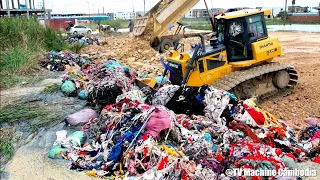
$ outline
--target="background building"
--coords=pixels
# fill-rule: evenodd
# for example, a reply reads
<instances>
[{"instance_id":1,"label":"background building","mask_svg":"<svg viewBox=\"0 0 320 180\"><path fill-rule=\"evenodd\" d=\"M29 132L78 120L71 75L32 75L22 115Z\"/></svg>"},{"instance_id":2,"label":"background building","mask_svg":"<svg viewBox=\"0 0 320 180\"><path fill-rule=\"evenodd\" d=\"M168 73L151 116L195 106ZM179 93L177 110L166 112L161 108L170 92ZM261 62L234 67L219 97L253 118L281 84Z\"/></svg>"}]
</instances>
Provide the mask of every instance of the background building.
<instances>
[{"instance_id":1,"label":"background building","mask_svg":"<svg viewBox=\"0 0 320 180\"><path fill-rule=\"evenodd\" d=\"M187 13L185 14L185 18L198 18L209 17L207 9L192 9ZM211 14L212 15L217 12L225 11L225 9L219 8L213 8L209 9L209 10Z\"/></svg>"}]
</instances>

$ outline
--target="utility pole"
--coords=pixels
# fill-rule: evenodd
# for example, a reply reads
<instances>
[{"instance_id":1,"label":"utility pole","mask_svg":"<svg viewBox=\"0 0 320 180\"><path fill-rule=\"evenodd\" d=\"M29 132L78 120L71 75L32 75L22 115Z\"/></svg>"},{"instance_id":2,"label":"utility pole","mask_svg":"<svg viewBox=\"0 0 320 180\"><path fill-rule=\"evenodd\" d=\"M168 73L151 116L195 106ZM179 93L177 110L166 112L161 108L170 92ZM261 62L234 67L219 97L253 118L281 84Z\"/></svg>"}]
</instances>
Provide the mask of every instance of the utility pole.
<instances>
[{"instance_id":1,"label":"utility pole","mask_svg":"<svg viewBox=\"0 0 320 180\"><path fill-rule=\"evenodd\" d=\"M104 6L103 8L103 16L104 14Z\"/></svg>"},{"instance_id":2,"label":"utility pole","mask_svg":"<svg viewBox=\"0 0 320 180\"><path fill-rule=\"evenodd\" d=\"M25 0L25 2L27 13L27 18L29 18L29 11L28 4L28 0Z\"/></svg>"},{"instance_id":3,"label":"utility pole","mask_svg":"<svg viewBox=\"0 0 320 180\"><path fill-rule=\"evenodd\" d=\"M10 17L10 11L9 0L6 0L7 12L8 17Z\"/></svg>"},{"instance_id":4,"label":"utility pole","mask_svg":"<svg viewBox=\"0 0 320 180\"><path fill-rule=\"evenodd\" d=\"M44 10L44 19L46 19L46 13L45 4L45 0L41 1L43 2L42 5L43 5L42 9Z\"/></svg>"},{"instance_id":5,"label":"utility pole","mask_svg":"<svg viewBox=\"0 0 320 180\"><path fill-rule=\"evenodd\" d=\"M90 5L89 1L87 1L88 5L89 13L89 21L90 19Z\"/></svg>"},{"instance_id":6,"label":"utility pole","mask_svg":"<svg viewBox=\"0 0 320 180\"><path fill-rule=\"evenodd\" d=\"M284 24L285 26L285 22L287 17L287 0L285 0L285 6L284 19Z\"/></svg>"},{"instance_id":7,"label":"utility pole","mask_svg":"<svg viewBox=\"0 0 320 180\"><path fill-rule=\"evenodd\" d=\"M144 16L145 14L145 0L144 1Z\"/></svg>"},{"instance_id":8,"label":"utility pole","mask_svg":"<svg viewBox=\"0 0 320 180\"><path fill-rule=\"evenodd\" d=\"M12 8L12 9L16 9L14 7L14 0L11 0ZM8 1L10 0L6 0Z\"/></svg>"},{"instance_id":9,"label":"utility pole","mask_svg":"<svg viewBox=\"0 0 320 180\"><path fill-rule=\"evenodd\" d=\"M134 14L134 4L133 0L132 0L132 4L133 12Z\"/></svg>"}]
</instances>

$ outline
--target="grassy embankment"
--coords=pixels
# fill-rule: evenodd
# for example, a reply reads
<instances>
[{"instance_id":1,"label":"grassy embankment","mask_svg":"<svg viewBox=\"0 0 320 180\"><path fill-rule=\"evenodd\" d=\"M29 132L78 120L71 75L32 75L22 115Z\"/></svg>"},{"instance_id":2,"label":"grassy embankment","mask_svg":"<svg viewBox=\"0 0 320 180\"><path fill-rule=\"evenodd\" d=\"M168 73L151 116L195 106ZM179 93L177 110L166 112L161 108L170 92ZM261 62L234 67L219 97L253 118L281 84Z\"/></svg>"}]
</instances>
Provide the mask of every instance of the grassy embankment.
<instances>
[{"instance_id":1,"label":"grassy embankment","mask_svg":"<svg viewBox=\"0 0 320 180\"><path fill-rule=\"evenodd\" d=\"M182 23L186 25L190 25L192 29L203 30L212 30L211 25L209 21L182 21ZM290 22L288 21L284 22L283 20L279 19L267 19L266 22L267 25L283 25L284 23L286 24L290 24ZM294 24L320 24L320 22L313 22L311 23L291 23Z\"/></svg>"},{"instance_id":2,"label":"grassy embankment","mask_svg":"<svg viewBox=\"0 0 320 180\"><path fill-rule=\"evenodd\" d=\"M21 83L22 82L30 83L39 81L38 75L40 71L39 58L44 52L53 50L55 51L59 51L73 48L73 46L69 46L65 43L62 35L40 24L37 20L32 18L28 19L24 18L0 18L0 40L1 44L0 49L0 89L6 89ZM28 120L28 124L32 127L40 127L51 123L55 117L50 117L49 115L51 111L50 109L42 107L35 103L28 102L26 103L20 103L3 107L0 108L0 123L10 123L22 120ZM14 152L14 148L12 139L14 135L14 131L9 130L15 127L9 126L10 127L0 128L0 160L4 157L10 158ZM43 93L49 93L58 89L58 85L53 85L46 88Z\"/></svg>"},{"instance_id":3,"label":"grassy embankment","mask_svg":"<svg viewBox=\"0 0 320 180\"><path fill-rule=\"evenodd\" d=\"M39 56L43 54L44 52L53 50L58 51L65 50L78 51L77 44L69 46L64 42L63 36L59 33L43 26L36 19L32 18L28 19L24 18L0 18L0 41L2 45L0 47L0 89L11 87L22 82L35 82L39 80L34 75L41 69L38 60Z\"/></svg>"}]
</instances>

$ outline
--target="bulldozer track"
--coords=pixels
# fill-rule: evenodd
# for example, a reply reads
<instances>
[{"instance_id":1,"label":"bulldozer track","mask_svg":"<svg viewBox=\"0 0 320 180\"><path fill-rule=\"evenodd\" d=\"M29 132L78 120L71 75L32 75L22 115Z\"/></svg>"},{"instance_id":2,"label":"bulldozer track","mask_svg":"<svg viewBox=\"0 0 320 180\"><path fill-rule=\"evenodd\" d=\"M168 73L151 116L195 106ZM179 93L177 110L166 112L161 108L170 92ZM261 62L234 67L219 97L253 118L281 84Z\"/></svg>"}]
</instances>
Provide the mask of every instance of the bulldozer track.
<instances>
[{"instance_id":1,"label":"bulldozer track","mask_svg":"<svg viewBox=\"0 0 320 180\"><path fill-rule=\"evenodd\" d=\"M237 71L231 73L219 79L212 84L213 87L225 90L235 94L242 99L250 98L253 96L257 97L260 100L273 96L286 96L291 93L293 89L297 84L298 77L297 72L293 66L286 64L272 63L262 65L253 67L245 70ZM269 92L265 94L256 94L256 89L255 85L262 82L265 83L270 83L270 77L272 81L274 75L278 72L283 70L288 72L290 78L289 83L285 88L280 89L278 88L272 92ZM242 89L240 91L235 89Z\"/></svg>"}]
</instances>

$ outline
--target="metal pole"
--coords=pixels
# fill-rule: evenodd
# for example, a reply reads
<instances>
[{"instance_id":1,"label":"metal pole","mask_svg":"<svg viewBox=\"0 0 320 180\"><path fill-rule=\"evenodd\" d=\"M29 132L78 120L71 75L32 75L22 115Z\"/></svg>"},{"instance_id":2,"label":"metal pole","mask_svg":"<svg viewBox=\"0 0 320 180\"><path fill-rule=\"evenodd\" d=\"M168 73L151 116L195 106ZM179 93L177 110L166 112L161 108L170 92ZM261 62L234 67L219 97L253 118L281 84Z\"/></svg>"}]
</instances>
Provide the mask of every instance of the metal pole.
<instances>
[{"instance_id":1,"label":"metal pole","mask_svg":"<svg viewBox=\"0 0 320 180\"><path fill-rule=\"evenodd\" d=\"M10 17L10 11L9 0L6 0L7 12L8 17Z\"/></svg>"},{"instance_id":2,"label":"metal pole","mask_svg":"<svg viewBox=\"0 0 320 180\"><path fill-rule=\"evenodd\" d=\"M145 14L145 0L144 1L144 16Z\"/></svg>"},{"instance_id":3,"label":"metal pole","mask_svg":"<svg viewBox=\"0 0 320 180\"><path fill-rule=\"evenodd\" d=\"M18 4L18 9L20 9L20 0L17 0Z\"/></svg>"},{"instance_id":4,"label":"metal pole","mask_svg":"<svg viewBox=\"0 0 320 180\"><path fill-rule=\"evenodd\" d=\"M2 0L0 0L0 9L4 9L3 8Z\"/></svg>"},{"instance_id":5,"label":"metal pole","mask_svg":"<svg viewBox=\"0 0 320 180\"><path fill-rule=\"evenodd\" d=\"M89 15L89 21L91 24L90 17L90 6L89 1L87 1L88 5Z\"/></svg>"},{"instance_id":6,"label":"metal pole","mask_svg":"<svg viewBox=\"0 0 320 180\"><path fill-rule=\"evenodd\" d=\"M285 26L285 22L287 17L287 0L285 0L285 6L284 19L284 24Z\"/></svg>"},{"instance_id":7,"label":"metal pole","mask_svg":"<svg viewBox=\"0 0 320 180\"><path fill-rule=\"evenodd\" d=\"M25 0L26 7L27 13L27 18L29 18L29 11L28 4L28 0Z\"/></svg>"},{"instance_id":8,"label":"metal pole","mask_svg":"<svg viewBox=\"0 0 320 180\"><path fill-rule=\"evenodd\" d=\"M41 1L43 2L42 5L43 5L42 9L44 10L44 19L46 19L46 13L45 4L45 0Z\"/></svg>"},{"instance_id":9,"label":"metal pole","mask_svg":"<svg viewBox=\"0 0 320 180\"><path fill-rule=\"evenodd\" d=\"M14 0L11 0L12 5L12 9L15 9L14 4Z\"/></svg>"}]
</instances>

